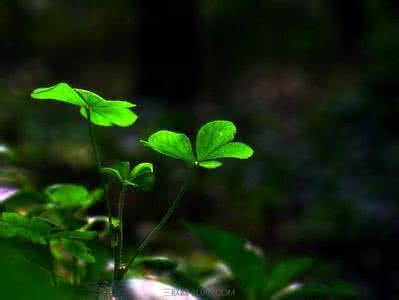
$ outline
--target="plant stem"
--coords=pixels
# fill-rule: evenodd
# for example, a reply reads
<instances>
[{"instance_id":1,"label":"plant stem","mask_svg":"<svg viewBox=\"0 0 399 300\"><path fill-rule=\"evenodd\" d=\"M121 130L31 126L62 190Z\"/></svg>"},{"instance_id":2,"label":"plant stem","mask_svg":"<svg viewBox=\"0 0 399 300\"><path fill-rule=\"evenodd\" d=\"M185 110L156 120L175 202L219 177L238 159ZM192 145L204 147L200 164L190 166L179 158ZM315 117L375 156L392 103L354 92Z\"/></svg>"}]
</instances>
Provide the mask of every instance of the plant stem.
<instances>
[{"instance_id":1,"label":"plant stem","mask_svg":"<svg viewBox=\"0 0 399 300\"><path fill-rule=\"evenodd\" d=\"M90 140L92 147L93 154L97 165L98 170L100 170L102 165L99 153L97 147L96 140L95 142L94 130L93 126L91 122L91 114L89 109L86 109L88 124L89 134Z\"/></svg>"},{"instance_id":2,"label":"plant stem","mask_svg":"<svg viewBox=\"0 0 399 300\"><path fill-rule=\"evenodd\" d=\"M109 228L110 244L115 256L115 251L113 243L116 237L114 227L112 221L112 217L111 202L108 195L108 185L105 181L101 173L102 164L99 152L97 148L93 126L91 122L91 113L89 109L86 109L87 118L88 124L88 128L90 141L93 153L101 180L101 184L104 191L104 196L106 204L107 215L108 215ZM116 273L114 269L114 275Z\"/></svg>"},{"instance_id":3,"label":"plant stem","mask_svg":"<svg viewBox=\"0 0 399 300\"><path fill-rule=\"evenodd\" d=\"M174 200L169 208L157 226L155 226L153 230L148 234L138 247L133 255L128 262L124 271L121 275L122 278L124 274L129 268L137 257L143 250L147 245L153 236L162 229L162 228L168 221L179 204L182 198L186 191L187 186L189 182L189 176L186 176L186 178Z\"/></svg>"},{"instance_id":4,"label":"plant stem","mask_svg":"<svg viewBox=\"0 0 399 300\"><path fill-rule=\"evenodd\" d=\"M123 260L123 221L124 207L126 191L127 187L124 185L122 185L119 198L118 216L119 222L119 235L117 241L118 242L117 247L117 251L115 251L114 256L115 265L114 266L114 279L117 280L121 280L120 275L122 274L121 269L122 264Z\"/></svg>"}]
</instances>

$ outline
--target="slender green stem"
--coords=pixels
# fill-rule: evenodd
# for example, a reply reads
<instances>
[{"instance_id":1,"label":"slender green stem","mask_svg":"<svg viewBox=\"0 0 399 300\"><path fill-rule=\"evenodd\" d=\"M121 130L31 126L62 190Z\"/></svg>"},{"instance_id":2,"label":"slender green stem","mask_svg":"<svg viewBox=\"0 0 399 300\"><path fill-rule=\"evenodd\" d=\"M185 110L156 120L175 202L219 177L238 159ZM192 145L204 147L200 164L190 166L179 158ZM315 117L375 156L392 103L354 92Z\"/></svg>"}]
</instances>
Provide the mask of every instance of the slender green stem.
<instances>
[{"instance_id":1,"label":"slender green stem","mask_svg":"<svg viewBox=\"0 0 399 300\"><path fill-rule=\"evenodd\" d=\"M115 256L116 251L115 250L114 241L116 240L116 236L114 228L112 221L112 217L111 202L109 198L108 191L109 187L101 173L102 164L99 152L97 146L93 126L91 122L91 113L89 109L86 109L87 118L89 135L93 153L101 180L101 184L104 191L104 195L106 206L107 214L108 216L109 228L110 244ZM116 274L116 268L113 273Z\"/></svg>"},{"instance_id":2,"label":"slender green stem","mask_svg":"<svg viewBox=\"0 0 399 300\"><path fill-rule=\"evenodd\" d=\"M128 262L121 276L122 278L124 274L129 268L137 257L142 252L149 242L154 235L162 229L162 228L168 221L178 206L182 198L186 191L189 181L189 176L187 176L179 191L171 205L159 223L154 228L145 238L138 247L133 255Z\"/></svg>"},{"instance_id":3,"label":"slender green stem","mask_svg":"<svg viewBox=\"0 0 399 300\"><path fill-rule=\"evenodd\" d=\"M100 171L102 165L101 160L95 139L93 126L91 122L91 114L89 109L86 109L88 124L89 134L90 140L92 147L93 154L97 165L97 167Z\"/></svg>"},{"instance_id":4,"label":"slender green stem","mask_svg":"<svg viewBox=\"0 0 399 300\"><path fill-rule=\"evenodd\" d=\"M114 279L116 280L120 280L121 268L123 261L123 220L124 208L126 191L127 187L124 185L122 185L119 198L118 216L119 222L119 234L118 238L117 251L114 252L115 264Z\"/></svg>"}]
</instances>

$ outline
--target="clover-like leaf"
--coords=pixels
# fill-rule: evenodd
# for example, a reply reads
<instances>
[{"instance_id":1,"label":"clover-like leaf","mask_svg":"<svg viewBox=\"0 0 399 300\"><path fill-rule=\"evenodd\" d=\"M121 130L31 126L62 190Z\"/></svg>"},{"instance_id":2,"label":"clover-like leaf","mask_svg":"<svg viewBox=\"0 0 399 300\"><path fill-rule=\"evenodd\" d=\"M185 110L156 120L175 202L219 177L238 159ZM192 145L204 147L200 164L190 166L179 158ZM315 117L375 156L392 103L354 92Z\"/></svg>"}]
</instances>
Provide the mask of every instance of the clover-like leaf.
<instances>
[{"instance_id":1,"label":"clover-like leaf","mask_svg":"<svg viewBox=\"0 0 399 300\"><path fill-rule=\"evenodd\" d=\"M236 133L236 127L231 121L217 120L208 123L201 127L197 134L196 143L196 149L197 159L200 165L207 168L208 164L200 164L204 161L225 158L231 158L246 159L252 156L253 150L247 144L236 142L232 142ZM217 164L213 164L214 167Z\"/></svg>"},{"instance_id":2,"label":"clover-like leaf","mask_svg":"<svg viewBox=\"0 0 399 300\"><path fill-rule=\"evenodd\" d=\"M129 109L135 106L135 105L127 101L107 100L92 92L86 90L73 88L65 83L60 83L47 88L41 88L35 89L31 94L32 99L47 100L54 100L63 102L78 106L80 107L80 112L83 117L87 119L88 117L88 111L90 114L90 121L94 124L101 126L110 126L115 125L125 127L132 125L137 119L137 115Z\"/></svg>"},{"instance_id":3,"label":"clover-like leaf","mask_svg":"<svg viewBox=\"0 0 399 300\"><path fill-rule=\"evenodd\" d=\"M228 158L247 159L253 155L253 151L251 147L241 142L232 142L236 133L236 127L231 121L217 120L208 123L201 127L197 134L196 141L196 156L193 152L190 140L185 134L164 130L159 131L151 135L147 141L140 141L145 145L162 154L185 161L191 165L195 165L209 169L214 169L223 165L218 159Z\"/></svg>"},{"instance_id":4,"label":"clover-like leaf","mask_svg":"<svg viewBox=\"0 0 399 300\"><path fill-rule=\"evenodd\" d=\"M41 218L35 217L31 219L18 214L13 212L3 212L0 221L0 236L9 238L12 237L18 237L26 240L30 240L37 243L45 243L45 242L53 226Z\"/></svg>"},{"instance_id":5,"label":"clover-like leaf","mask_svg":"<svg viewBox=\"0 0 399 300\"><path fill-rule=\"evenodd\" d=\"M236 127L232 122L228 121L220 120L209 122L200 128L197 134L196 141L196 148L197 160L201 161L205 160L216 150L234 139L236 132Z\"/></svg>"},{"instance_id":6,"label":"clover-like leaf","mask_svg":"<svg viewBox=\"0 0 399 300\"><path fill-rule=\"evenodd\" d=\"M62 208L76 208L81 207L85 208L89 207L100 200L103 194L103 189L96 189L90 192L83 186L74 184L56 184L48 187L45 190L46 195L49 197L50 201L54 203L58 206Z\"/></svg>"},{"instance_id":7,"label":"clover-like leaf","mask_svg":"<svg viewBox=\"0 0 399 300\"><path fill-rule=\"evenodd\" d=\"M162 154L167 156L185 161L190 164L195 164L195 159L190 141L188 137L184 134L166 130L160 130L149 137L147 141L141 141L145 146L149 147L158 152Z\"/></svg>"}]
</instances>

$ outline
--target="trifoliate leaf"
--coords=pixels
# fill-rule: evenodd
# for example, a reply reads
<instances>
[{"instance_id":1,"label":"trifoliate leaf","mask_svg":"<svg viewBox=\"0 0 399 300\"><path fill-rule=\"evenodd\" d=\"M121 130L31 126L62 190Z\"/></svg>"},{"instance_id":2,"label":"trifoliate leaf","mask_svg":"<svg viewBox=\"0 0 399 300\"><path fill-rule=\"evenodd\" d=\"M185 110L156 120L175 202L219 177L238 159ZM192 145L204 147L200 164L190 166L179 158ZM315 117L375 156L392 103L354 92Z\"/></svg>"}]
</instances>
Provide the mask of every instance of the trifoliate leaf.
<instances>
[{"instance_id":1,"label":"trifoliate leaf","mask_svg":"<svg viewBox=\"0 0 399 300\"><path fill-rule=\"evenodd\" d=\"M171 157L178 159L183 160L190 164L194 164L195 160L190 141L186 135L184 134L174 132L165 130L161 130L149 136L148 141L140 141L145 145L162 154Z\"/></svg>"},{"instance_id":2,"label":"trifoliate leaf","mask_svg":"<svg viewBox=\"0 0 399 300\"><path fill-rule=\"evenodd\" d=\"M92 123L101 126L110 126L115 125L125 127L132 125L137 119L137 115L133 113L130 109L136 105L126 101L107 100L92 92L86 90L73 88L65 83L60 83L51 87L35 89L31 94L32 99L49 100L54 100L68 103L74 105L80 106L80 112L83 117L87 119L89 110L90 114L90 119Z\"/></svg>"},{"instance_id":3,"label":"trifoliate leaf","mask_svg":"<svg viewBox=\"0 0 399 300\"><path fill-rule=\"evenodd\" d=\"M230 158L246 159L252 156L253 152L250 146L239 142L232 142L235 136L236 128L234 124L230 121L221 120L217 120L208 123L201 127L197 134L196 141L196 157L193 153L191 143L187 136L183 134L165 130L158 131L150 136L147 141L142 141L143 144L164 155L183 160L192 165L197 165L204 168L211 169L220 167L222 163L215 159Z\"/></svg>"}]
</instances>

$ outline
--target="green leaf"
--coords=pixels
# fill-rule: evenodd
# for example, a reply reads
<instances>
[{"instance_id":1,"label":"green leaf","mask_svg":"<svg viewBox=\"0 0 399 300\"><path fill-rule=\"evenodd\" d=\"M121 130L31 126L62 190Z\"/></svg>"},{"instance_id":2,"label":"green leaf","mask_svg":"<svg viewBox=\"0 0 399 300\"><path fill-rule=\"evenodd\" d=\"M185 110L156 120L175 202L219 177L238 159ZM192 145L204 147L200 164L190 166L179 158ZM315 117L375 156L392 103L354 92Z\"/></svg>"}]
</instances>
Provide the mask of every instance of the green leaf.
<instances>
[{"instance_id":1,"label":"green leaf","mask_svg":"<svg viewBox=\"0 0 399 300\"><path fill-rule=\"evenodd\" d=\"M130 163L126 161L121 161L109 167L105 167L101 169L101 172L112 176L118 180L122 183L128 178L130 171Z\"/></svg>"},{"instance_id":2,"label":"green leaf","mask_svg":"<svg viewBox=\"0 0 399 300\"><path fill-rule=\"evenodd\" d=\"M85 102L83 100L75 90L67 84L62 82L47 88L41 88L35 89L31 94L32 99L45 100L55 100L68 103L74 105L81 106L85 106Z\"/></svg>"},{"instance_id":3,"label":"green leaf","mask_svg":"<svg viewBox=\"0 0 399 300\"><path fill-rule=\"evenodd\" d=\"M231 121L217 120L208 123L201 127L197 134L196 143L196 149L197 159L199 163L199 166L206 168L217 168L222 164L214 162L215 159L228 158L246 159L252 156L253 150L247 144L236 142L230 142L234 139L236 132L236 127ZM213 162L206 162L211 161Z\"/></svg>"},{"instance_id":4,"label":"green leaf","mask_svg":"<svg viewBox=\"0 0 399 300\"><path fill-rule=\"evenodd\" d=\"M146 191L151 189L155 181L155 178L153 168L153 163L144 162L136 165L131 172L129 176L129 182L142 190Z\"/></svg>"},{"instance_id":5,"label":"green leaf","mask_svg":"<svg viewBox=\"0 0 399 300\"><path fill-rule=\"evenodd\" d=\"M26 240L30 240L37 243L44 243L48 236L52 227L48 222L40 218L36 217L30 219L13 212L3 212L0 221L0 236L8 238L14 237L18 237Z\"/></svg>"},{"instance_id":6,"label":"green leaf","mask_svg":"<svg viewBox=\"0 0 399 300\"><path fill-rule=\"evenodd\" d=\"M41 88L35 89L31 94L32 99L49 100L54 100L68 103L70 104L79 106L81 115L85 118L88 119L87 111L90 111L90 119L92 123L101 126L110 126L115 125L125 127L132 125L137 119L137 115L133 113L130 109L136 105L126 101L107 100L92 92L86 90L73 88L65 83L59 83L55 85L47 88Z\"/></svg>"},{"instance_id":7,"label":"green leaf","mask_svg":"<svg viewBox=\"0 0 399 300\"><path fill-rule=\"evenodd\" d=\"M266 278L266 283L264 289L264 293L267 295L271 295L281 289L290 284L295 277L300 275L307 270L312 266L312 260L308 258L294 258L287 260L283 261L274 266Z\"/></svg>"},{"instance_id":8,"label":"green leaf","mask_svg":"<svg viewBox=\"0 0 399 300\"><path fill-rule=\"evenodd\" d=\"M183 160L190 164L194 164L195 160L190 141L186 135L184 134L174 132L165 130L161 130L149 136L148 141L140 141L145 145L162 154L170 157L178 159Z\"/></svg>"},{"instance_id":9,"label":"green leaf","mask_svg":"<svg viewBox=\"0 0 399 300\"><path fill-rule=\"evenodd\" d=\"M236 278L242 289L246 292L248 299L257 299L256 297L260 292L264 281L265 275L266 262L264 256L259 253L249 246L248 242L244 239L231 233L215 229L207 226L190 224L188 226L193 233L202 240L206 247L213 251L222 261L224 261L231 270Z\"/></svg>"},{"instance_id":10,"label":"green leaf","mask_svg":"<svg viewBox=\"0 0 399 300\"><path fill-rule=\"evenodd\" d=\"M207 159L234 158L239 159L247 159L253 155L253 150L247 145L243 143L237 142L231 142L220 147L211 153L207 156Z\"/></svg>"},{"instance_id":11,"label":"green leaf","mask_svg":"<svg viewBox=\"0 0 399 300\"><path fill-rule=\"evenodd\" d=\"M220 161L214 160L210 160L208 161L203 161L199 163L200 166L208 169L214 169L219 167L223 165L222 164Z\"/></svg>"},{"instance_id":12,"label":"green leaf","mask_svg":"<svg viewBox=\"0 0 399 300\"><path fill-rule=\"evenodd\" d=\"M56 184L50 186L46 188L45 192L49 197L52 202L64 208L73 208L78 207L85 206L89 200L89 192L84 186L72 184Z\"/></svg>"},{"instance_id":13,"label":"green leaf","mask_svg":"<svg viewBox=\"0 0 399 300\"><path fill-rule=\"evenodd\" d=\"M94 239L97 235L97 232L95 231L85 231L78 230L74 231L63 231L51 234L50 237L51 238L56 239L60 238L78 240L90 240Z\"/></svg>"},{"instance_id":14,"label":"green leaf","mask_svg":"<svg viewBox=\"0 0 399 300\"><path fill-rule=\"evenodd\" d=\"M123 127L127 127L133 124L137 119L137 115L132 112L129 108L135 107L135 105L131 103L126 101L108 100L103 99L102 97L90 91L85 90L81 89L75 89L83 98L85 100L86 106L84 106L80 109L80 113L87 119L87 109L91 110L90 111L90 116L91 122L97 125L102 126L110 126L115 125Z\"/></svg>"},{"instance_id":15,"label":"green leaf","mask_svg":"<svg viewBox=\"0 0 399 300\"><path fill-rule=\"evenodd\" d=\"M197 160L200 161L207 160L212 153L220 147L233 140L235 136L236 131L236 127L232 122L228 121L220 120L209 122L200 128L197 134L196 143L196 148Z\"/></svg>"},{"instance_id":16,"label":"green leaf","mask_svg":"<svg viewBox=\"0 0 399 300\"><path fill-rule=\"evenodd\" d=\"M155 178L153 172L153 164L145 162L137 164L131 171L130 167L130 163L125 161L114 164L110 167L105 167L101 169L101 173L108 174L117 179L121 184L136 187L145 191L150 189L153 185Z\"/></svg>"},{"instance_id":17,"label":"green leaf","mask_svg":"<svg viewBox=\"0 0 399 300\"><path fill-rule=\"evenodd\" d=\"M82 260L88 263L95 263L95 257L91 254L91 250L82 242L68 239L62 239L61 242L65 250L72 256Z\"/></svg>"}]
</instances>

